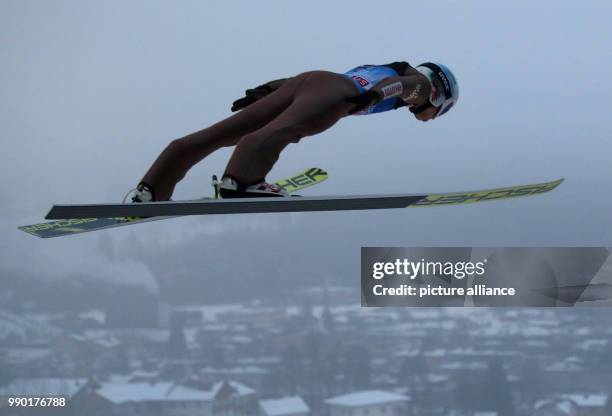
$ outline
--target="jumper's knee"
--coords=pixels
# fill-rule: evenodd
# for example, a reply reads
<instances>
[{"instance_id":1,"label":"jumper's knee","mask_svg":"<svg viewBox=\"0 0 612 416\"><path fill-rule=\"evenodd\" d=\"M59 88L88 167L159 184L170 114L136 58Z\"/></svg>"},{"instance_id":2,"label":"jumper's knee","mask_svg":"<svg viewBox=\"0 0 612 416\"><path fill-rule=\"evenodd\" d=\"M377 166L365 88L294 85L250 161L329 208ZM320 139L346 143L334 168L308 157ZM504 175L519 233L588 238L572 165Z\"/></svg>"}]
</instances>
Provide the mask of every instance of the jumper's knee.
<instances>
[{"instance_id":1,"label":"jumper's knee","mask_svg":"<svg viewBox=\"0 0 612 416\"><path fill-rule=\"evenodd\" d=\"M168 144L165 150L165 152L166 152L173 155L180 155L185 152L186 144L186 142L184 138L179 138L181 139L175 139Z\"/></svg>"},{"instance_id":2,"label":"jumper's knee","mask_svg":"<svg viewBox=\"0 0 612 416\"><path fill-rule=\"evenodd\" d=\"M183 139L175 139L169 143L166 147L163 152L164 156L172 161L173 164L179 163L183 158L184 153L185 155L185 143Z\"/></svg>"}]
</instances>

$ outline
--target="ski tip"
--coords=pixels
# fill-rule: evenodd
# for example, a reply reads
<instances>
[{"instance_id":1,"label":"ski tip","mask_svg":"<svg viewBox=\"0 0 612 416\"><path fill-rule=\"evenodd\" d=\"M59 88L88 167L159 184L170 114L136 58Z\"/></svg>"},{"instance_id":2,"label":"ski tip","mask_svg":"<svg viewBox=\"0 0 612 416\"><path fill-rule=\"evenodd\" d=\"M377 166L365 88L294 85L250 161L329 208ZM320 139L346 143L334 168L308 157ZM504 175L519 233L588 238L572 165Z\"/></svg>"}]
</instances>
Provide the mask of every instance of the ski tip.
<instances>
[{"instance_id":1,"label":"ski tip","mask_svg":"<svg viewBox=\"0 0 612 416\"><path fill-rule=\"evenodd\" d=\"M557 188L566 178L561 178L552 181L534 184L522 185L488 189L484 190L435 194L428 195L410 207L440 206L447 205L469 204L495 200L499 200L536 195L549 192Z\"/></svg>"},{"instance_id":2,"label":"ski tip","mask_svg":"<svg viewBox=\"0 0 612 416\"><path fill-rule=\"evenodd\" d=\"M561 178L553 182L556 182L557 184L558 185L565 181L565 178Z\"/></svg>"},{"instance_id":3,"label":"ski tip","mask_svg":"<svg viewBox=\"0 0 612 416\"><path fill-rule=\"evenodd\" d=\"M328 179L328 173L323 169L316 167L305 169L305 170L293 176L274 182L278 186L279 186L285 191L290 194L297 191L319 184Z\"/></svg>"},{"instance_id":4,"label":"ski tip","mask_svg":"<svg viewBox=\"0 0 612 416\"><path fill-rule=\"evenodd\" d=\"M328 177L328 172L322 168L314 167L313 168L309 168L305 170L304 174L305 174L317 179L318 181L322 181L327 179Z\"/></svg>"},{"instance_id":5,"label":"ski tip","mask_svg":"<svg viewBox=\"0 0 612 416\"><path fill-rule=\"evenodd\" d=\"M548 182L543 183L531 186L540 186L544 187L548 186L550 188L547 190L543 192L546 192L554 189L557 187L565 181L565 178L562 178Z\"/></svg>"}]
</instances>

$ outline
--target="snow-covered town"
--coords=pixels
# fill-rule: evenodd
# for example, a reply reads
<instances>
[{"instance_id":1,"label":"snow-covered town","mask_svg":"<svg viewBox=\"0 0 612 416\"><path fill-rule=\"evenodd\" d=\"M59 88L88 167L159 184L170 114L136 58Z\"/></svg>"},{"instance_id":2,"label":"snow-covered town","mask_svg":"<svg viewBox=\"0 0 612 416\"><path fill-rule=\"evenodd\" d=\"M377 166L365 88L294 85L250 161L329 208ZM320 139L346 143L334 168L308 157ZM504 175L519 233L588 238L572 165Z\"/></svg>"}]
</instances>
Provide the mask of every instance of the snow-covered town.
<instances>
[{"instance_id":1,"label":"snow-covered town","mask_svg":"<svg viewBox=\"0 0 612 416\"><path fill-rule=\"evenodd\" d=\"M171 305L154 297L126 310L119 304L105 308L65 312L43 312L30 305L28 310L0 309L0 394L2 415L22 415L33 409L7 405L10 397L65 397L66 407L35 410L39 414L148 416L153 415L189 416L228 415L280 416L287 415L338 416L406 415L411 416L503 416L510 415L608 416L612 414L612 341L612 317L607 309L363 308L354 302L356 294L342 288L318 287L304 292L300 299L280 305L255 299L241 304L197 305Z\"/></svg>"}]
</instances>

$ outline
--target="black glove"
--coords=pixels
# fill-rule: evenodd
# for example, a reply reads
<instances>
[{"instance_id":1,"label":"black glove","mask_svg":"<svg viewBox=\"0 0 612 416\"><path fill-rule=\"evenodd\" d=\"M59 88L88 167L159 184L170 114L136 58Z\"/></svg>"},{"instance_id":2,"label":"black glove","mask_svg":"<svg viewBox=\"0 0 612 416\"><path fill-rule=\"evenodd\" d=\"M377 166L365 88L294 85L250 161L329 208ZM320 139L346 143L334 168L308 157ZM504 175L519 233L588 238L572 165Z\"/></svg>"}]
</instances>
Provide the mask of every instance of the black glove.
<instances>
[{"instance_id":1,"label":"black glove","mask_svg":"<svg viewBox=\"0 0 612 416\"><path fill-rule=\"evenodd\" d=\"M358 96L354 97L350 97L345 100L356 105L349 111L349 114L353 114L364 109L368 107L379 103L382 99L382 95L376 91L371 89L366 92Z\"/></svg>"},{"instance_id":2,"label":"black glove","mask_svg":"<svg viewBox=\"0 0 612 416\"><path fill-rule=\"evenodd\" d=\"M248 106L258 100L256 97L248 95L244 97L233 102L231 109L232 112L235 112L244 108Z\"/></svg>"},{"instance_id":3,"label":"black glove","mask_svg":"<svg viewBox=\"0 0 612 416\"><path fill-rule=\"evenodd\" d=\"M275 80L245 91L245 96L233 102L231 110L233 112L240 110L248 106L269 94L275 90L280 87L287 78L283 79Z\"/></svg>"}]
</instances>

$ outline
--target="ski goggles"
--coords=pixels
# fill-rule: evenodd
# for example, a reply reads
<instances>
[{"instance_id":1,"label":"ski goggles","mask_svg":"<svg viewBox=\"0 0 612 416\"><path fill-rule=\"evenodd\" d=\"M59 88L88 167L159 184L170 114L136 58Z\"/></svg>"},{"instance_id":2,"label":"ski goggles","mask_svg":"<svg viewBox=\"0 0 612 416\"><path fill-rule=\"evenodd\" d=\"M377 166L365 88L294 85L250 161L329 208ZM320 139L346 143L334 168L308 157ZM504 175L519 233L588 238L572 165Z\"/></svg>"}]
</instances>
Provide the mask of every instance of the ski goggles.
<instances>
[{"instance_id":1,"label":"ski goggles","mask_svg":"<svg viewBox=\"0 0 612 416\"><path fill-rule=\"evenodd\" d=\"M429 98L429 102L435 107L441 107L447 99L444 89L438 87L438 78L434 71L428 67L423 66L416 69L428 78L431 88L431 90Z\"/></svg>"}]
</instances>

